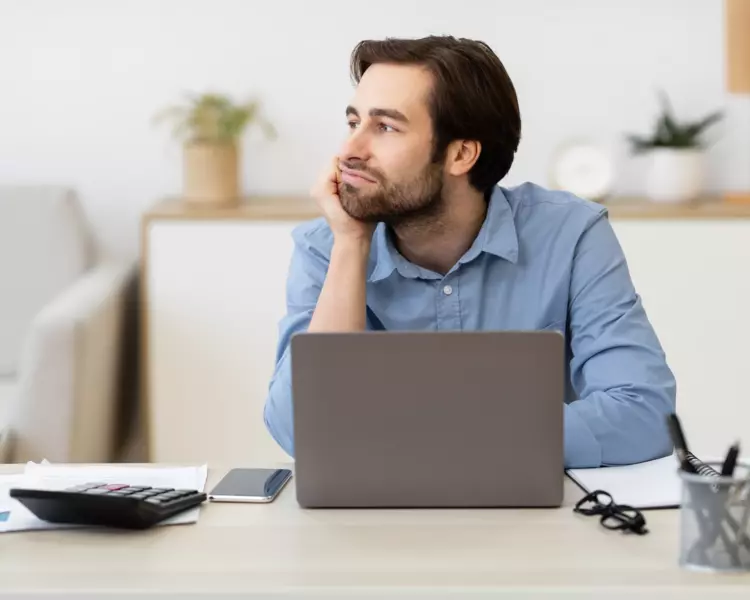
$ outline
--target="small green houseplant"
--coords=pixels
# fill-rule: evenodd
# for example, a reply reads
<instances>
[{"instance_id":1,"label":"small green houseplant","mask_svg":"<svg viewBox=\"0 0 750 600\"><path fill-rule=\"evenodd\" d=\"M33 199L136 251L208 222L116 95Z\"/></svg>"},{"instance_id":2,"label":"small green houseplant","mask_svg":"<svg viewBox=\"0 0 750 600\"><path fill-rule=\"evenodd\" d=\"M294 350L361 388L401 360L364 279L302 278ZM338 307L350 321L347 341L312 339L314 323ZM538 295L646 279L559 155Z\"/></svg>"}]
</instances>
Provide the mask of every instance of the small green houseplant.
<instances>
[{"instance_id":1,"label":"small green houseplant","mask_svg":"<svg viewBox=\"0 0 750 600\"><path fill-rule=\"evenodd\" d=\"M168 107L154 117L155 124L171 120L173 136L183 143L183 192L185 200L190 203L221 205L238 203L240 196L240 142L242 137L251 126L258 125L267 138L275 138L276 132L271 123L262 116L259 102L255 100L242 103L236 102L226 95L215 93L189 93L182 104Z\"/></svg>"},{"instance_id":2,"label":"small green houseplant","mask_svg":"<svg viewBox=\"0 0 750 600\"><path fill-rule=\"evenodd\" d=\"M681 202L693 200L699 195L702 189L704 170L704 156L707 145L704 136L708 129L722 119L723 115L722 111L715 111L695 121L681 121L676 118L669 99L662 90L659 94L661 107L661 111L657 118L652 132L649 136L631 135L627 136L632 152L637 155L648 154L650 161L646 184L647 194L653 201L670 202Z\"/></svg>"}]
</instances>

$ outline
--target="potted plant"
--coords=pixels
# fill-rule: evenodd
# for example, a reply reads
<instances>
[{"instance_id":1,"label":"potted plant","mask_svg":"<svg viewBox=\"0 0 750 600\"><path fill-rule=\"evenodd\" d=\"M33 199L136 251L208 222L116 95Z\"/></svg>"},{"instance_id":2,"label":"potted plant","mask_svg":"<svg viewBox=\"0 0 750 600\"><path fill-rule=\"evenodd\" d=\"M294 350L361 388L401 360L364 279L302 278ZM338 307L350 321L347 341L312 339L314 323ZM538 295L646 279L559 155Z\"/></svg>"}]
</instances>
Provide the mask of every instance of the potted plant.
<instances>
[{"instance_id":1,"label":"potted plant","mask_svg":"<svg viewBox=\"0 0 750 600\"><path fill-rule=\"evenodd\" d=\"M155 122L170 120L174 122L173 135L183 142L183 194L186 202L199 204L228 205L240 202L240 138L251 125L257 124L269 138L275 137L275 129L260 113L259 103L255 100L244 103L236 103L225 95L213 93L187 94L185 104L167 108L155 116Z\"/></svg>"},{"instance_id":2,"label":"potted plant","mask_svg":"<svg viewBox=\"0 0 750 600\"><path fill-rule=\"evenodd\" d=\"M722 111L716 111L697 121L679 122L674 116L669 100L664 92L660 92L662 111L656 121L653 133L648 137L628 135L632 150L636 154L649 153L650 163L646 180L646 193L650 199L660 202L683 202L694 200L702 191L704 168L704 152L705 146L702 136L707 129L722 118Z\"/></svg>"}]
</instances>

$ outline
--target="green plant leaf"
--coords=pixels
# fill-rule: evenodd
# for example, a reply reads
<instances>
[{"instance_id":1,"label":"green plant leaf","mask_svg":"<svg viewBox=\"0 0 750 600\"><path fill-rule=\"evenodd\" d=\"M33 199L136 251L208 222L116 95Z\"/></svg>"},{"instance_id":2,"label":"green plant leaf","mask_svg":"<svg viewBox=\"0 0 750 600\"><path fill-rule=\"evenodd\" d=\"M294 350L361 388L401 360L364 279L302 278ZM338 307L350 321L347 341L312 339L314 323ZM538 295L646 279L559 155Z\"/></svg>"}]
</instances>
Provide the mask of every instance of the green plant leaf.
<instances>
[{"instance_id":1,"label":"green plant leaf","mask_svg":"<svg viewBox=\"0 0 750 600\"><path fill-rule=\"evenodd\" d=\"M659 93L662 112L661 120L662 128L665 134L663 138L664 140L668 140L672 136L679 135L680 127L673 115L674 113L672 106L667 94L664 90L660 90Z\"/></svg>"},{"instance_id":2,"label":"green plant leaf","mask_svg":"<svg viewBox=\"0 0 750 600\"><path fill-rule=\"evenodd\" d=\"M707 128L721 120L724 116L723 111L717 111L708 115L699 121L686 127L686 132L693 137L696 137L703 133Z\"/></svg>"},{"instance_id":3,"label":"green plant leaf","mask_svg":"<svg viewBox=\"0 0 750 600\"><path fill-rule=\"evenodd\" d=\"M657 147L688 148L699 147L701 143L699 137L702 132L722 117L722 111L717 111L710 114L700 121L693 123L681 123L675 118L671 104L667 95L663 90L659 90L659 96L661 111L655 121L653 133L650 137L636 136L628 136L633 152L640 153Z\"/></svg>"},{"instance_id":4,"label":"green plant leaf","mask_svg":"<svg viewBox=\"0 0 750 600\"><path fill-rule=\"evenodd\" d=\"M194 142L221 143L235 143L251 125L258 125L268 135L270 123L260 115L259 103L255 100L236 105L227 95L214 92L201 93L185 92L183 105L169 107L156 114L154 125L170 119L173 123L173 134L176 138Z\"/></svg>"},{"instance_id":5,"label":"green plant leaf","mask_svg":"<svg viewBox=\"0 0 750 600\"><path fill-rule=\"evenodd\" d=\"M635 153L640 153L645 151L653 147L654 143L653 139L648 139L640 136L634 135L628 135L627 138L630 143L632 148Z\"/></svg>"}]
</instances>

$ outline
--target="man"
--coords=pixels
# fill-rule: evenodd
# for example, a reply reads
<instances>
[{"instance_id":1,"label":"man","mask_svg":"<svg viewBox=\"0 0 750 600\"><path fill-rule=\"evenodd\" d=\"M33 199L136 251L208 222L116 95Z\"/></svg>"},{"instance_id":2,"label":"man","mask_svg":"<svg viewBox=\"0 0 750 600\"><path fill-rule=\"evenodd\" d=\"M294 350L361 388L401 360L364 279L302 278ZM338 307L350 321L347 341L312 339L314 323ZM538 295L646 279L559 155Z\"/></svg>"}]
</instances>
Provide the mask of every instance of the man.
<instances>
[{"instance_id":1,"label":"man","mask_svg":"<svg viewBox=\"0 0 750 600\"><path fill-rule=\"evenodd\" d=\"M639 462L667 455L671 449L664 417L675 407L675 381L629 276L626 261L602 206L528 183L511 189L497 185L510 169L520 138L520 114L513 84L497 56L484 43L449 37L432 37L416 40L363 41L353 51L351 66L357 90L345 113L350 131L339 153L312 192L325 217L298 227L293 234L295 248L288 278L288 312L281 322L277 361L264 412L267 429L284 450L294 457L289 339L297 332L342 332L372 330L482 330L557 329L565 332L570 384L564 408L564 449L566 467L591 467Z\"/></svg>"}]
</instances>

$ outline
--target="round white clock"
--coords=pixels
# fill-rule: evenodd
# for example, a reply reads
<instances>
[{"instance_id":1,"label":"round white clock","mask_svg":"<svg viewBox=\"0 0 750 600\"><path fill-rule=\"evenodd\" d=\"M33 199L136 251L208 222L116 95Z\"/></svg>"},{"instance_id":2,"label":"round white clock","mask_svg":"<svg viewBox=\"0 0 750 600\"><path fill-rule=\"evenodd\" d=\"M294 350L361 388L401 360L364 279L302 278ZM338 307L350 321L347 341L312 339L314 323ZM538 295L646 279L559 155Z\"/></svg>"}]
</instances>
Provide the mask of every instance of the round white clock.
<instances>
[{"instance_id":1,"label":"round white clock","mask_svg":"<svg viewBox=\"0 0 750 600\"><path fill-rule=\"evenodd\" d=\"M560 148L553 159L551 178L555 188L567 191L586 199L596 201L602 201L609 195L614 177L614 169L611 158L605 150L593 143L583 141L569 143Z\"/></svg>"}]
</instances>

